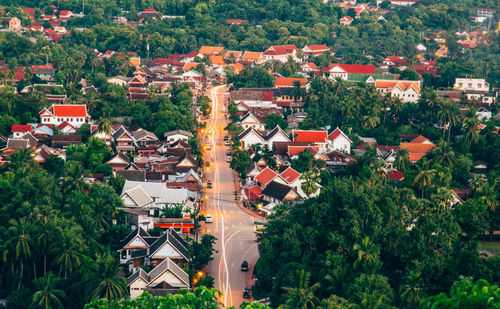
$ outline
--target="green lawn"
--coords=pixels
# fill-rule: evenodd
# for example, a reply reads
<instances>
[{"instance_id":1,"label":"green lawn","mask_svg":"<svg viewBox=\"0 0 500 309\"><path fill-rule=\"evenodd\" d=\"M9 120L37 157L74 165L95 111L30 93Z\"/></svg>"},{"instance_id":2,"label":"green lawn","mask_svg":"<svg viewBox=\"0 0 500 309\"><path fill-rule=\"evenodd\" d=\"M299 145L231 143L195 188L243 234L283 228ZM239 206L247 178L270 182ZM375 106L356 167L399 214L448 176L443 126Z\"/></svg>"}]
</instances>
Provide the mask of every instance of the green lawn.
<instances>
[{"instance_id":1,"label":"green lawn","mask_svg":"<svg viewBox=\"0 0 500 309\"><path fill-rule=\"evenodd\" d=\"M500 242L479 242L478 247L479 250L498 251L500 251Z\"/></svg>"}]
</instances>

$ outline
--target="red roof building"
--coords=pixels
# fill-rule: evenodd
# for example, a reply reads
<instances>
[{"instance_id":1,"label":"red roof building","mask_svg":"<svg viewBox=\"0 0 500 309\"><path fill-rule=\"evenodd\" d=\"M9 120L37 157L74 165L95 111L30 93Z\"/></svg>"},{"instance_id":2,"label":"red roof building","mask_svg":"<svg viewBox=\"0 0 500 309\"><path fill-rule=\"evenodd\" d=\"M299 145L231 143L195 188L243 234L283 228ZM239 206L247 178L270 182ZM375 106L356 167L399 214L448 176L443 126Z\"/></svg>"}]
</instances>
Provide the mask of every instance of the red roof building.
<instances>
[{"instance_id":1,"label":"red roof building","mask_svg":"<svg viewBox=\"0 0 500 309\"><path fill-rule=\"evenodd\" d=\"M244 189L245 195L246 195L248 200L254 200L259 199L262 197L262 193L263 189L256 185L250 188L246 188Z\"/></svg>"},{"instance_id":2,"label":"red roof building","mask_svg":"<svg viewBox=\"0 0 500 309\"><path fill-rule=\"evenodd\" d=\"M328 135L327 131L322 131L324 130L319 131L311 130L305 131L307 130L292 130L293 142L306 142L321 143L325 143L328 136Z\"/></svg>"},{"instance_id":3,"label":"red roof building","mask_svg":"<svg viewBox=\"0 0 500 309\"><path fill-rule=\"evenodd\" d=\"M306 79L304 78L276 78L275 81L275 86L278 87L294 87L294 85L295 81L299 81L301 86L301 87L305 87L306 83Z\"/></svg>"},{"instance_id":4,"label":"red roof building","mask_svg":"<svg viewBox=\"0 0 500 309\"><path fill-rule=\"evenodd\" d=\"M230 19L226 20L227 23L233 25L248 24L249 22L248 20L234 19Z\"/></svg>"},{"instance_id":5,"label":"red roof building","mask_svg":"<svg viewBox=\"0 0 500 309\"><path fill-rule=\"evenodd\" d=\"M12 126L11 131L13 134L14 138L19 138L23 136L27 133L30 133L32 130L32 126L30 125L21 125L15 124L13 125Z\"/></svg>"},{"instance_id":6,"label":"red roof building","mask_svg":"<svg viewBox=\"0 0 500 309\"><path fill-rule=\"evenodd\" d=\"M321 45L307 45L301 50L305 53L304 54L316 56L319 55L321 55L331 50L325 45L323 44Z\"/></svg>"},{"instance_id":7,"label":"red roof building","mask_svg":"<svg viewBox=\"0 0 500 309\"><path fill-rule=\"evenodd\" d=\"M268 167L267 167L259 173L255 178L262 186L265 186L273 180L278 174L272 170Z\"/></svg>"},{"instance_id":8,"label":"red roof building","mask_svg":"<svg viewBox=\"0 0 500 309\"><path fill-rule=\"evenodd\" d=\"M292 183L296 180L301 176L301 173L300 173L292 168L293 167L289 167L279 175L288 183Z\"/></svg>"}]
</instances>

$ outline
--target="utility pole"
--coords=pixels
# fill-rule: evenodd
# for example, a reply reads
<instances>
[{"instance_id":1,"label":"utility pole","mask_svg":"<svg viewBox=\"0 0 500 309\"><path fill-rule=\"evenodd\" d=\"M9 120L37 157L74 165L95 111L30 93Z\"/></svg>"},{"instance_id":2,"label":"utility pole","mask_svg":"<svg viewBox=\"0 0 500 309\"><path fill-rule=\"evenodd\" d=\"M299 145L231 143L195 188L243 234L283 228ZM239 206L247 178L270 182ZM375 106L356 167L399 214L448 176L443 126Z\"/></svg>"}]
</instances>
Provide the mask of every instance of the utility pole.
<instances>
[{"instance_id":1,"label":"utility pole","mask_svg":"<svg viewBox=\"0 0 500 309\"><path fill-rule=\"evenodd\" d=\"M84 16L85 12L84 14L85 6L85 0L82 0L82 13Z\"/></svg>"}]
</instances>

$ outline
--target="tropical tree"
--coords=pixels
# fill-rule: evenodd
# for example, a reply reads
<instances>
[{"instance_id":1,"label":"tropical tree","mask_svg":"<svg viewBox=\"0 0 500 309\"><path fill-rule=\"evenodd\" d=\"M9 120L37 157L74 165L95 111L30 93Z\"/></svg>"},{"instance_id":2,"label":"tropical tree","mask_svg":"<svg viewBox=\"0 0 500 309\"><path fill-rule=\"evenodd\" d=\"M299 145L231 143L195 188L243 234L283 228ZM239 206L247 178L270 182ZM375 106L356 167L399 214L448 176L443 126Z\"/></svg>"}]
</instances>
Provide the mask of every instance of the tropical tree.
<instances>
[{"instance_id":1,"label":"tropical tree","mask_svg":"<svg viewBox=\"0 0 500 309\"><path fill-rule=\"evenodd\" d=\"M472 116L474 117L469 117L464 120L464 123L463 130L465 134L465 139L469 147L474 143L478 142L479 136L479 132L480 132L478 127L479 125L479 121L476 117Z\"/></svg>"},{"instance_id":2,"label":"tropical tree","mask_svg":"<svg viewBox=\"0 0 500 309\"><path fill-rule=\"evenodd\" d=\"M422 194L422 199L424 196L424 192L425 188L431 186L432 184L432 180L435 174L436 174L436 170L435 169L431 169L430 165L426 158L423 158L416 167L417 167L418 173L413 182L413 185L417 185L419 189L420 189Z\"/></svg>"},{"instance_id":3,"label":"tropical tree","mask_svg":"<svg viewBox=\"0 0 500 309\"><path fill-rule=\"evenodd\" d=\"M418 270L411 270L405 277L404 284L400 286L401 296L401 301L405 304L406 308L416 308L420 302L425 296L423 289L421 274Z\"/></svg>"},{"instance_id":4,"label":"tropical tree","mask_svg":"<svg viewBox=\"0 0 500 309\"><path fill-rule=\"evenodd\" d=\"M311 170L312 171L307 171L303 173L299 178L305 181L301 184L301 188L307 196L309 198L310 196L318 191L318 184L317 184L319 180L318 173L317 171Z\"/></svg>"},{"instance_id":5,"label":"tropical tree","mask_svg":"<svg viewBox=\"0 0 500 309\"><path fill-rule=\"evenodd\" d=\"M81 260L83 256L81 252L82 244L79 240L75 235L70 234L70 231L65 231L57 242L52 245L51 250L55 257L52 263L59 268L59 277L63 272L66 279L68 274L74 271L81 265Z\"/></svg>"},{"instance_id":6,"label":"tropical tree","mask_svg":"<svg viewBox=\"0 0 500 309\"><path fill-rule=\"evenodd\" d=\"M380 119L378 116L371 114L373 115L367 115L363 117L364 122L363 123L363 127L366 128L374 129L380 123Z\"/></svg>"},{"instance_id":7,"label":"tropical tree","mask_svg":"<svg viewBox=\"0 0 500 309\"><path fill-rule=\"evenodd\" d=\"M321 284L317 283L310 285L310 280L311 274L303 270L299 270L289 279L296 284L292 287L282 287L282 289L286 291L284 303L277 308L282 309L302 309L315 308L318 304L318 298L314 295L314 291L318 289Z\"/></svg>"},{"instance_id":8,"label":"tropical tree","mask_svg":"<svg viewBox=\"0 0 500 309\"><path fill-rule=\"evenodd\" d=\"M458 123L459 119L459 114L458 105L454 102L450 100L446 100L439 104L438 116L443 128L443 138L447 129L448 131L448 138L449 140L451 129L453 127Z\"/></svg>"},{"instance_id":9,"label":"tropical tree","mask_svg":"<svg viewBox=\"0 0 500 309\"><path fill-rule=\"evenodd\" d=\"M119 261L113 257L109 251L105 252L96 254L95 262L92 263L90 272L85 274L84 281L88 290L88 296L89 300L95 298L105 298L110 301L117 300L128 294L126 279L119 275Z\"/></svg>"},{"instance_id":10,"label":"tropical tree","mask_svg":"<svg viewBox=\"0 0 500 309\"><path fill-rule=\"evenodd\" d=\"M359 269L362 268L366 272L373 272L377 271L380 266L379 255L379 249L376 244L373 243L368 236L365 236L360 243L356 243L352 249L357 253L357 258L354 264L355 268Z\"/></svg>"},{"instance_id":11,"label":"tropical tree","mask_svg":"<svg viewBox=\"0 0 500 309\"><path fill-rule=\"evenodd\" d=\"M435 154L436 162L445 167L450 167L454 164L455 160L455 154L452 147L448 141L443 141L443 140L438 143L438 147L436 147L434 152Z\"/></svg>"},{"instance_id":12,"label":"tropical tree","mask_svg":"<svg viewBox=\"0 0 500 309\"><path fill-rule=\"evenodd\" d=\"M25 263L31 259L33 254L34 243L29 233L30 229L30 225L27 223L26 218L22 218L18 221L11 219L9 221L9 227L7 231L7 239L4 246L4 260L6 260L9 255L16 260L20 267L20 272L18 284L18 290L21 286L21 282L23 278L24 273L24 269ZM14 260L11 261L14 263Z\"/></svg>"},{"instance_id":13,"label":"tropical tree","mask_svg":"<svg viewBox=\"0 0 500 309\"><path fill-rule=\"evenodd\" d=\"M40 308L47 309L60 308L64 308L62 301L66 298L66 293L62 290L56 288L59 281L58 278L54 277L53 272L49 272L40 278L35 281L35 292L32 296L32 302L29 308Z\"/></svg>"},{"instance_id":14,"label":"tropical tree","mask_svg":"<svg viewBox=\"0 0 500 309\"><path fill-rule=\"evenodd\" d=\"M409 155L408 149L404 148L400 148L396 150L396 166L397 170L404 172L405 172L408 167L410 166Z\"/></svg>"}]
</instances>

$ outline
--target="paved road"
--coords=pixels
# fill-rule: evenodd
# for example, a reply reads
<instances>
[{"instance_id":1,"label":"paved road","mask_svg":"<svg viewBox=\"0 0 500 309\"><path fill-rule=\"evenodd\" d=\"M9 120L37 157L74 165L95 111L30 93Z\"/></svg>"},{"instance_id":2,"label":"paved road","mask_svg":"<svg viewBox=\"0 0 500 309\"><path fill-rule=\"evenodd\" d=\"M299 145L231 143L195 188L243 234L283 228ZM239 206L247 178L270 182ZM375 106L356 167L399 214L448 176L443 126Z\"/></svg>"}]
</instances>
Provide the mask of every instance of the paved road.
<instances>
[{"instance_id":1,"label":"paved road","mask_svg":"<svg viewBox=\"0 0 500 309\"><path fill-rule=\"evenodd\" d=\"M214 235L217 239L215 247L217 252L207 268L207 274L215 278L215 288L222 292L222 296L220 300L224 305L238 308L242 301L242 290L251 282L249 273L245 273L240 270L241 263L246 260L253 266L258 258L258 251L253 222L254 218L243 211L234 203L234 182L233 173L226 159L226 152L229 147L223 145L223 137L228 134L224 129L227 123L222 109L226 99L225 86L219 86L211 89L210 94L213 105L212 117L207 126L208 135L211 150L205 153L205 160L210 160L210 169L207 175L213 185L213 189L208 189L208 198L205 212L212 215L213 223L206 224L204 232Z\"/></svg>"}]
</instances>

